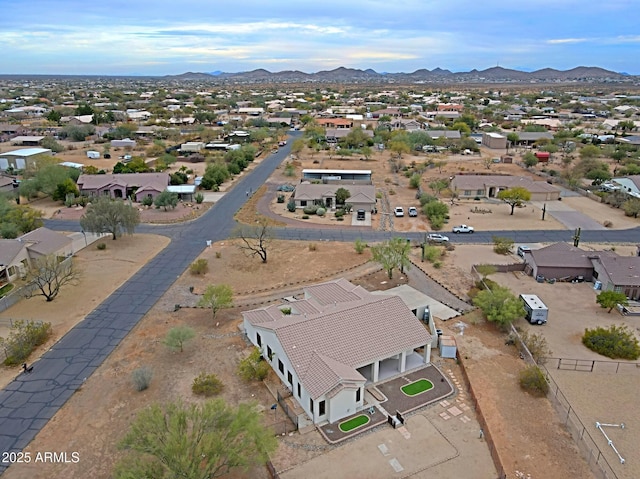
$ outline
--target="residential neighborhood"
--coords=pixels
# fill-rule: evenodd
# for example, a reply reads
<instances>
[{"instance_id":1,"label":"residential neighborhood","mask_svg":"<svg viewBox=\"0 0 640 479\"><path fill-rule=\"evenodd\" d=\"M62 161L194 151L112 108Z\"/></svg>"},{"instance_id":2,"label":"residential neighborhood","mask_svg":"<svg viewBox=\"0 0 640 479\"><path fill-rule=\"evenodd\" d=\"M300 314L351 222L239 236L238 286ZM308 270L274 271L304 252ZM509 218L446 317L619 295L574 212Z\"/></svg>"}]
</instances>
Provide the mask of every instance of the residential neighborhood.
<instances>
[{"instance_id":1,"label":"residential neighborhood","mask_svg":"<svg viewBox=\"0 0 640 479\"><path fill-rule=\"evenodd\" d=\"M640 310L638 235L640 207L640 92L628 81L445 82L350 82L340 70L320 81L267 83L268 72L245 78L114 78L108 82L42 78L0 78L0 335L7 366L0 368L6 413L0 413L0 427L11 429L6 448L41 449L78 440L85 463L56 465L51 477L108 477L127 456L119 447L132 421L152 404L247 404L269 451L247 467L251 477L283 477L338 477L465 476L477 463L478 477L553 477L635 477L640 468L629 458L623 467L592 422L607 420L630 425L613 441L631 458L635 420L622 405L635 389L637 358L607 356L584 345L585 327L638 337L635 319ZM32 383L67 378L55 410L63 420L33 423L24 434L11 418L27 406L17 400L33 393ZM15 362L9 345L23 324L45 328L49 335ZM599 403L583 393L597 377L616 417L608 420ZM539 324L528 319L520 299L536 296L549 314ZM9 466L4 473L10 478L40 472L35 464ZM41 283L55 288L54 296L37 295ZM525 373L542 380L532 390ZM529 450L532 434L542 452ZM31 409L34 420L49 413ZM195 392L211 388L213 397Z\"/></svg>"}]
</instances>

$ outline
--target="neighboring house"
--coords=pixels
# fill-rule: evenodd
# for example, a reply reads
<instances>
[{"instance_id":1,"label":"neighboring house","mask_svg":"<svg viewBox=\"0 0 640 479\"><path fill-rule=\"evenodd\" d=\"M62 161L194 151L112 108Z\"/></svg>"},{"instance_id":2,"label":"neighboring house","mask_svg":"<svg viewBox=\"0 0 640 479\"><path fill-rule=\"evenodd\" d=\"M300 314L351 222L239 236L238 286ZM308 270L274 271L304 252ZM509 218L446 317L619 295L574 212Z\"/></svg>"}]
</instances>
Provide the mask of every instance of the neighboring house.
<instances>
[{"instance_id":1,"label":"neighboring house","mask_svg":"<svg viewBox=\"0 0 640 479\"><path fill-rule=\"evenodd\" d=\"M372 170L347 170L337 169L333 170L327 169L302 169L302 181L307 181L320 180L324 183L335 183L345 181L350 183L355 182L362 184L372 184Z\"/></svg>"},{"instance_id":2,"label":"neighboring house","mask_svg":"<svg viewBox=\"0 0 640 479\"><path fill-rule=\"evenodd\" d=\"M364 395L365 386L402 373L430 362L432 335L397 295L377 296L343 279L305 287L303 299L243 312L243 325L247 338L262 351L264 357L314 424L334 423L365 408Z\"/></svg>"},{"instance_id":3,"label":"neighboring house","mask_svg":"<svg viewBox=\"0 0 640 479\"><path fill-rule=\"evenodd\" d=\"M531 201L542 201L557 200L560 196L560 190L556 187L544 181L534 181L529 178L516 176L504 175L463 175L457 174L451 182L452 189L457 192L460 198L496 198L499 192L503 190L515 187L522 187L528 190L531 194Z\"/></svg>"},{"instance_id":4,"label":"neighboring house","mask_svg":"<svg viewBox=\"0 0 640 479\"><path fill-rule=\"evenodd\" d=\"M619 143L638 147L639 145L640 147L640 135L634 135L632 136L622 137L618 137L614 140Z\"/></svg>"},{"instance_id":5,"label":"neighboring house","mask_svg":"<svg viewBox=\"0 0 640 479\"><path fill-rule=\"evenodd\" d=\"M614 291L623 292L630 300L640 300L640 256L621 256L612 251L585 251L565 243L556 243L549 246L535 250L526 251L524 257L525 265L525 272L530 273L535 277L539 275L545 278L553 278L557 279L581 277L588 281L597 281L601 283L600 288L605 291Z\"/></svg>"},{"instance_id":6,"label":"neighboring house","mask_svg":"<svg viewBox=\"0 0 640 479\"><path fill-rule=\"evenodd\" d=\"M460 131L456 130L434 130L428 129L424 130L429 136L431 139L435 140L439 138L443 138L451 140L459 140L461 137Z\"/></svg>"},{"instance_id":7,"label":"neighboring house","mask_svg":"<svg viewBox=\"0 0 640 479\"><path fill-rule=\"evenodd\" d=\"M204 142L186 142L181 145L180 150L182 152L199 152L206 147Z\"/></svg>"},{"instance_id":8,"label":"neighboring house","mask_svg":"<svg viewBox=\"0 0 640 479\"><path fill-rule=\"evenodd\" d=\"M111 140L111 147L117 148L120 147L126 148L127 147L132 148L136 146L136 141L128 138L124 138L126 139L121 139Z\"/></svg>"},{"instance_id":9,"label":"neighboring house","mask_svg":"<svg viewBox=\"0 0 640 479\"><path fill-rule=\"evenodd\" d=\"M303 208L310 205L321 205L328 209L336 209L336 192L339 188L343 188L349 191L351 195L346 202L353 206L353 210L363 209L367 211L374 210L376 203L375 188L373 185L361 184L350 184L345 182L333 184L318 184L302 183L297 185L293 194L293 199L297 208Z\"/></svg>"},{"instance_id":10,"label":"neighboring house","mask_svg":"<svg viewBox=\"0 0 640 479\"><path fill-rule=\"evenodd\" d=\"M546 132L525 132L521 131L516 133L518 136L517 146L531 146L540 139L553 140L553 134Z\"/></svg>"},{"instance_id":11,"label":"neighboring house","mask_svg":"<svg viewBox=\"0 0 640 479\"><path fill-rule=\"evenodd\" d=\"M324 119L317 119L316 122L319 126L330 129L330 128L337 129L349 129L353 127L353 121L345 118L326 118Z\"/></svg>"},{"instance_id":12,"label":"neighboring house","mask_svg":"<svg viewBox=\"0 0 640 479\"><path fill-rule=\"evenodd\" d=\"M350 128L326 128L325 139L328 143L337 143L341 139L347 137L353 130ZM362 129L363 134L368 137L373 138L374 134L373 130L366 130Z\"/></svg>"},{"instance_id":13,"label":"neighboring house","mask_svg":"<svg viewBox=\"0 0 640 479\"><path fill-rule=\"evenodd\" d=\"M50 255L55 255L61 257L69 257L72 253L72 239L61 233L41 227L26 234L16 239L0 239L0 286L7 282L12 282L25 275L32 263L40 257Z\"/></svg>"},{"instance_id":14,"label":"neighboring house","mask_svg":"<svg viewBox=\"0 0 640 479\"><path fill-rule=\"evenodd\" d=\"M43 136L17 136L10 140L12 144L16 145L25 146L38 146L45 137Z\"/></svg>"},{"instance_id":15,"label":"neighboring house","mask_svg":"<svg viewBox=\"0 0 640 479\"><path fill-rule=\"evenodd\" d=\"M0 170L6 170L11 167L11 168L20 170L24 169L28 166L35 166L35 162L38 157L44 155L51 154L51 150L44 148L27 148L0 153Z\"/></svg>"},{"instance_id":16,"label":"neighboring house","mask_svg":"<svg viewBox=\"0 0 640 479\"><path fill-rule=\"evenodd\" d=\"M112 198L127 198L132 197L137 202L141 202L144 197L149 197L154 198L168 187L170 179L168 173L124 173L120 174L114 174L94 175L82 174L78 179L77 183L81 194L91 196L108 196Z\"/></svg>"},{"instance_id":17,"label":"neighboring house","mask_svg":"<svg viewBox=\"0 0 640 479\"><path fill-rule=\"evenodd\" d=\"M422 130L422 124L416 120L410 119L404 119L400 118L394 120L390 123L391 129L396 130L415 131Z\"/></svg>"},{"instance_id":18,"label":"neighboring house","mask_svg":"<svg viewBox=\"0 0 640 479\"><path fill-rule=\"evenodd\" d=\"M265 120L271 125L290 126L292 121L292 117L269 117Z\"/></svg>"},{"instance_id":19,"label":"neighboring house","mask_svg":"<svg viewBox=\"0 0 640 479\"><path fill-rule=\"evenodd\" d=\"M482 145L488 148L493 149L506 149L507 145L507 137L498 133L494 132L484 132L482 138Z\"/></svg>"}]
</instances>

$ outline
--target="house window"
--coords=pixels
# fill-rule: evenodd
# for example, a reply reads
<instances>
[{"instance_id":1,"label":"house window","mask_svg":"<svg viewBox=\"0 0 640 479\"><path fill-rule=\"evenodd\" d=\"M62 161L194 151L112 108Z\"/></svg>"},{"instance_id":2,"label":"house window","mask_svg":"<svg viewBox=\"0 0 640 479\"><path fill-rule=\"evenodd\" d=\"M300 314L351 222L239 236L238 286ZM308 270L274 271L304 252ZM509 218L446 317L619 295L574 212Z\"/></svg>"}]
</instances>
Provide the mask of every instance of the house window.
<instances>
[{"instance_id":1,"label":"house window","mask_svg":"<svg viewBox=\"0 0 640 479\"><path fill-rule=\"evenodd\" d=\"M284 365L283 363L279 358L278 363L278 368L280 372L284 375Z\"/></svg>"},{"instance_id":2,"label":"house window","mask_svg":"<svg viewBox=\"0 0 640 479\"><path fill-rule=\"evenodd\" d=\"M16 273L16 267L14 266L10 266L8 269L8 275L10 276L14 276Z\"/></svg>"},{"instance_id":3,"label":"house window","mask_svg":"<svg viewBox=\"0 0 640 479\"><path fill-rule=\"evenodd\" d=\"M314 407L314 402L312 398L310 398L310 411L313 415Z\"/></svg>"},{"instance_id":4,"label":"house window","mask_svg":"<svg viewBox=\"0 0 640 479\"><path fill-rule=\"evenodd\" d=\"M325 410L325 400L323 400L319 402L319 416L321 416L325 415L326 411Z\"/></svg>"},{"instance_id":5,"label":"house window","mask_svg":"<svg viewBox=\"0 0 640 479\"><path fill-rule=\"evenodd\" d=\"M289 370L287 373L287 379L289 384L292 385L293 385L293 379L292 374Z\"/></svg>"},{"instance_id":6,"label":"house window","mask_svg":"<svg viewBox=\"0 0 640 479\"><path fill-rule=\"evenodd\" d=\"M262 341L261 337L259 333L256 333L256 341L258 346L262 346Z\"/></svg>"},{"instance_id":7,"label":"house window","mask_svg":"<svg viewBox=\"0 0 640 479\"><path fill-rule=\"evenodd\" d=\"M301 388L300 383L297 383L297 394L298 398L301 398Z\"/></svg>"},{"instance_id":8,"label":"house window","mask_svg":"<svg viewBox=\"0 0 640 479\"><path fill-rule=\"evenodd\" d=\"M356 402L360 402L361 400L361 390L359 387L356 391Z\"/></svg>"},{"instance_id":9,"label":"house window","mask_svg":"<svg viewBox=\"0 0 640 479\"><path fill-rule=\"evenodd\" d=\"M478 189L476 192L476 194L480 196L484 195L484 190L482 189Z\"/></svg>"},{"instance_id":10,"label":"house window","mask_svg":"<svg viewBox=\"0 0 640 479\"><path fill-rule=\"evenodd\" d=\"M307 206L307 200L301 200L300 202L300 206L303 207Z\"/></svg>"},{"instance_id":11,"label":"house window","mask_svg":"<svg viewBox=\"0 0 640 479\"><path fill-rule=\"evenodd\" d=\"M272 350L270 346L267 346L267 356L269 360L271 360L273 356L273 354Z\"/></svg>"},{"instance_id":12,"label":"house window","mask_svg":"<svg viewBox=\"0 0 640 479\"><path fill-rule=\"evenodd\" d=\"M464 190L464 196L470 196L472 195L472 191L470 190Z\"/></svg>"}]
</instances>

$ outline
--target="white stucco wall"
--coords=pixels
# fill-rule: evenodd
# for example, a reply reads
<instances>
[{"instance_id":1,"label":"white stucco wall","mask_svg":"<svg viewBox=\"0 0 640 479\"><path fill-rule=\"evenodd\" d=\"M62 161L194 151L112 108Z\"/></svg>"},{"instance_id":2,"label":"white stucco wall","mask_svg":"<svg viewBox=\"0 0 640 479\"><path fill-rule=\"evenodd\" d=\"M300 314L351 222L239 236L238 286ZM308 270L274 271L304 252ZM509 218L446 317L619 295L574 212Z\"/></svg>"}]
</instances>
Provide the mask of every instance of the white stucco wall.
<instances>
[{"instance_id":1,"label":"white stucco wall","mask_svg":"<svg viewBox=\"0 0 640 479\"><path fill-rule=\"evenodd\" d=\"M358 411L358 405L361 409L363 403L362 398L364 394L361 389L361 401L357 404L355 400L356 396L356 389L344 389L328 401L327 409L329 422L333 423L345 417L353 414Z\"/></svg>"}]
</instances>

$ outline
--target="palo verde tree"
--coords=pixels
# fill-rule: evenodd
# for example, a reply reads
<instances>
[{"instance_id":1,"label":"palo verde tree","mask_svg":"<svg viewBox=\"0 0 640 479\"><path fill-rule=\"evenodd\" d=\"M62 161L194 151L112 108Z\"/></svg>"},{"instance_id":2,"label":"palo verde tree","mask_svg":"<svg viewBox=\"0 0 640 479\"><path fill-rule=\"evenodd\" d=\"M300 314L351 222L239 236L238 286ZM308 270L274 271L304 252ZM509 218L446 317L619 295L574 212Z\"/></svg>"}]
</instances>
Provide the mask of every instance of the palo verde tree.
<instances>
[{"instance_id":1,"label":"palo verde tree","mask_svg":"<svg viewBox=\"0 0 640 479\"><path fill-rule=\"evenodd\" d=\"M129 452L116 466L114 473L115 479L144 478L162 478L209 479L222 476L236 469L247 470L251 467L264 464L278 446L273 433L262 425L261 415L252 403L241 403L236 406L228 405L221 397L199 404L187 405L181 402L170 403L164 406L155 404L139 413L119 447Z\"/></svg>"},{"instance_id":2,"label":"palo verde tree","mask_svg":"<svg viewBox=\"0 0 640 479\"><path fill-rule=\"evenodd\" d=\"M525 201L529 201L531 198L531 193L525 187L516 187L510 188L499 191L497 197L501 200L510 205L511 209L510 215L513 215L515 207L522 204Z\"/></svg>"},{"instance_id":3,"label":"palo verde tree","mask_svg":"<svg viewBox=\"0 0 640 479\"><path fill-rule=\"evenodd\" d=\"M234 231L234 236L239 239L237 246L249 256L258 256L262 261L262 263L266 263L268 250L272 239L271 231L267 219L260 219L257 224L252 226L246 225L239 225Z\"/></svg>"},{"instance_id":4,"label":"palo verde tree","mask_svg":"<svg viewBox=\"0 0 640 479\"><path fill-rule=\"evenodd\" d=\"M619 304L623 305L623 306L628 304L628 299L624 292L610 291L603 291L597 295L596 302L603 308L608 308L608 313L610 313L614 307L615 307Z\"/></svg>"},{"instance_id":5,"label":"palo verde tree","mask_svg":"<svg viewBox=\"0 0 640 479\"><path fill-rule=\"evenodd\" d=\"M216 285L209 285L198 302L198 306L211 309L212 313L212 319L215 319L217 312L221 309L228 308L233 305L233 292L231 287L226 284L218 284Z\"/></svg>"},{"instance_id":6,"label":"palo verde tree","mask_svg":"<svg viewBox=\"0 0 640 479\"><path fill-rule=\"evenodd\" d=\"M497 323L501 329L506 329L516 319L525 315L524 307L519 299L513 295L509 289L505 287L499 286L489 290L484 290L478 293L473 300L474 305L478 306L483 312L488 321Z\"/></svg>"},{"instance_id":7,"label":"palo verde tree","mask_svg":"<svg viewBox=\"0 0 640 479\"><path fill-rule=\"evenodd\" d=\"M186 326L178 326L169 330L163 343L173 351L178 351L183 352L184 344L192 339L196 336L196 332L193 328Z\"/></svg>"},{"instance_id":8,"label":"palo verde tree","mask_svg":"<svg viewBox=\"0 0 640 479\"><path fill-rule=\"evenodd\" d=\"M174 209L177 205L179 201L179 198L177 193L166 190L156 196L154 201L154 205L158 208L164 208L164 211L167 211L168 208Z\"/></svg>"},{"instance_id":9,"label":"palo verde tree","mask_svg":"<svg viewBox=\"0 0 640 479\"><path fill-rule=\"evenodd\" d=\"M389 278L392 279L394 269L398 268L402 271L410 266L411 262L409 258L410 246L409 242L402 238L393 238L393 239L371 247L372 257L374 261L378 262L387 273Z\"/></svg>"},{"instance_id":10,"label":"palo verde tree","mask_svg":"<svg viewBox=\"0 0 640 479\"><path fill-rule=\"evenodd\" d=\"M101 234L106 233L112 234L112 239L115 240L122 234L127 234L132 235L140 221L140 216L137 209L120 200L112 200L105 197L101 197L96 200L88 207L86 212L80 220L80 224L84 231Z\"/></svg>"},{"instance_id":11,"label":"palo verde tree","mask_svg":"<svg viewBox=\"0 0 640 479\"><path fill-rule=\"evenodd\" d=\"M34 261L32 267L27 274L27 281L33 284L35 289L30 292L28 296L44 296L47 302L53 301L62 287L68 284L77 284L79 277L78 273L74 268L71 260L66 264L61 262L57 256L53 255L41 257Z\"/></svg>"}]
</instances>

